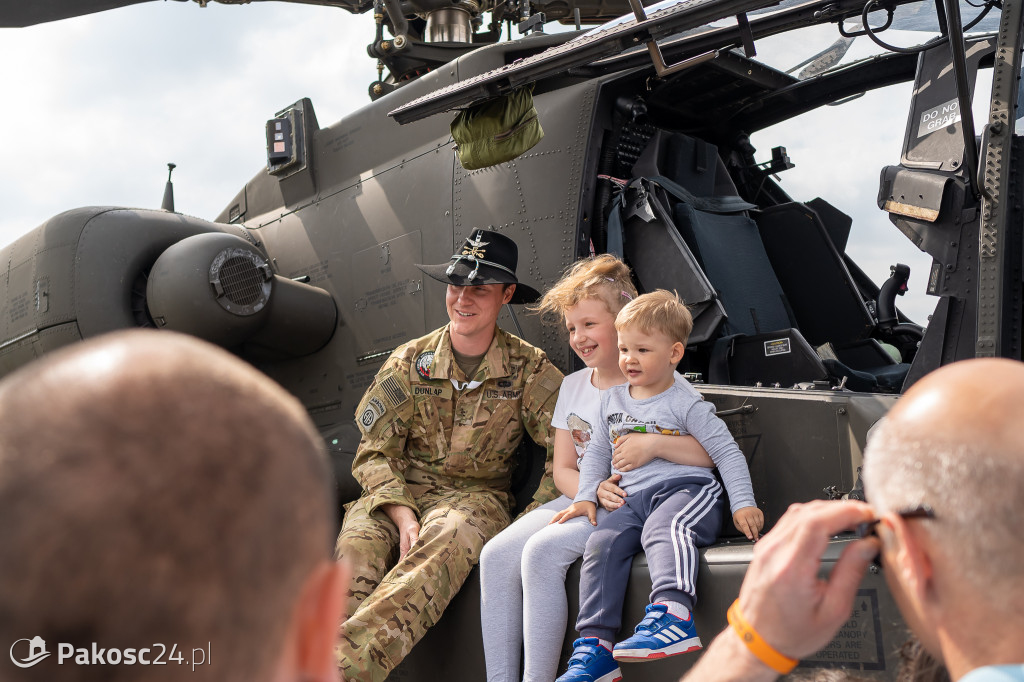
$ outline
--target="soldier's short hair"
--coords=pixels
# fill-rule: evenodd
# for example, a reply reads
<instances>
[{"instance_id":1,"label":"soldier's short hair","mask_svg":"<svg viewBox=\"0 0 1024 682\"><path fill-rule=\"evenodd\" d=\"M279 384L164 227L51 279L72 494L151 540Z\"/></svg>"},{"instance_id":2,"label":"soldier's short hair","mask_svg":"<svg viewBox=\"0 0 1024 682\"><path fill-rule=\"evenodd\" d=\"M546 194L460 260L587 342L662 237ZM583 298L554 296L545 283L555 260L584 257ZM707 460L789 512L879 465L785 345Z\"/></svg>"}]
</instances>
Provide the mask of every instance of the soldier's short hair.
<instances>
[{"instance_id":1,"label":"soldier's short hair","mask_svg":"<svg viewBox=\"0 0 1024 682\"><path fill-rule=\"evenodd\" d=\"M693 320L691 314L677 293L661 289L641 295L620 310L615 321L615 328L619 331L626 329L638 329L646 333L657 331L665 334L674 342L678 341L685 346L693 327Z\"/></svg>"},{"instance_id":2,"label":"soldier's short hair","mask_svg":"<svg viewBox=\"0 0 1024 682\"><path fill-rule=\"evenodd\" d=\"M530 309L537 312L561 315L582 301L588 299L599 299L605 303L610 313L614 315L627 303L638 295L632 282L630 268L614 255L602 254L577 261L570 266L559 280L547 290L539 302Z\"/></svg>"},{"instance_id":3,"label":"soldier's short hair","mask_svg":"<svg viewBox=\"0 0 1024 682\"><path fill-rule=\"evenodd\" d=\"M173 333L136 330L103 337L44 358L0 383L0 642L41 635L53 650L61 641L77 648L149 648L153 660L159 643L190 658L193 647L209 650L210 661L184 674L177 664L147 666L146 680L262 680L270 678L305 580L331 553L334 505L324 444L301 405L278 385L231 354L200 341ZM138 665L57 665L55 658L18 674L25 680L137 679Z\"/></svg>"}]
</instances>

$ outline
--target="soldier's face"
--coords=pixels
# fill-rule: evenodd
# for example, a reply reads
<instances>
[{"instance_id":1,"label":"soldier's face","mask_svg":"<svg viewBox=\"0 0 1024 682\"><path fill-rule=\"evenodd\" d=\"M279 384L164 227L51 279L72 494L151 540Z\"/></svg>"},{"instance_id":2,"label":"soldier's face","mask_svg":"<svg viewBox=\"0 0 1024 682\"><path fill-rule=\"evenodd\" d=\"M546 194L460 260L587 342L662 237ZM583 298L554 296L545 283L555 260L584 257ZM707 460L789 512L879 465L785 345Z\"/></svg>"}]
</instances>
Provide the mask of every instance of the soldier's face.
<instances>
[{"instance_id":1,"label":"soldier's face","mask_svg":"<svg viewBox=\"0 0 1024 682\"><path fill-rule=\"evenodd\" d=\"M502 305L510 301L516 287L500 284L488 284L461 287L448 284L446 296L446 307L451 323L450 329L453 341L458 346L460 341L483 342L485 336L488 344L493 335L494 328Z\"/></svg>"}]
</instances>

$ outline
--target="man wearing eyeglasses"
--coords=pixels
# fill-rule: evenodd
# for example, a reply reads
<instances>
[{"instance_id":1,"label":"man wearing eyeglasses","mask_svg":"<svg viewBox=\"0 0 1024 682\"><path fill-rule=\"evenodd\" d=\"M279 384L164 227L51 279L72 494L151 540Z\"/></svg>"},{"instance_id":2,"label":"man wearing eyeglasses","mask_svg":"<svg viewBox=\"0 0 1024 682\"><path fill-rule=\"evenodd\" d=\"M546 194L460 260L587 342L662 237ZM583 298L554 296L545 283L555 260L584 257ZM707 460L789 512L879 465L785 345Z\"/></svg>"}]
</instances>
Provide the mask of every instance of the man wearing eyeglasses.
<instances>
[{"instance_id":1,"label":"man wearing eyeglasses","mask_svg":"<svg viewBox=\"0 0 1024 682\"><path fill-rule=\"evenodd\" d=\"M944 664L957 682L1016 682L1024 680L1024 589L1020 589L1024 565L1024 535L1019 527L1024 489L1024 437L1020 431L1024 407L1024 364L1006 359L981 359L953 363L925 377L910 389L881 424L867 447L863 475L868 504L856 502L816 502L793 506L755 548L755 554L729 618L731 626L718 637L685 679L706 682L772 680L827 644L849 615L854 595L869 563L879 551L888 585L908 625L927 650ZM817 578L821 559L831 535L859 528L865 537L849 544L825 582Z\"/></svg>"}]
</instances>

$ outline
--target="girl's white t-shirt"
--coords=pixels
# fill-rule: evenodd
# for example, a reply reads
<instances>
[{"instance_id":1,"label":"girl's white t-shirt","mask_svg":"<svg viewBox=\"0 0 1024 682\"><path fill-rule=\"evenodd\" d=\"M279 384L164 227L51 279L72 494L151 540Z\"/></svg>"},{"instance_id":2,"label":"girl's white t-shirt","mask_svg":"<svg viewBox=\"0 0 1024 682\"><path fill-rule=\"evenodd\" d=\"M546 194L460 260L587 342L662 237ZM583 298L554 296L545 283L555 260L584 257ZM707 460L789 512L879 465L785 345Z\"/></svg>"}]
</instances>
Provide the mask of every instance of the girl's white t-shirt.
<instances>
[{"instance_id":1,"label":"girl's white t-shirt","mask_svg":"<svg viewBox=\"0 0 1024 682\"><path fill-rule=\"evenodd\" d=\"M596 425L601 419L601 391L592 384L593 368L584 368L565 377L562 382L552 417L552 426L569 431L576 449L577 457L577 469L579 469Z\"/></svg>"}]
</instances>

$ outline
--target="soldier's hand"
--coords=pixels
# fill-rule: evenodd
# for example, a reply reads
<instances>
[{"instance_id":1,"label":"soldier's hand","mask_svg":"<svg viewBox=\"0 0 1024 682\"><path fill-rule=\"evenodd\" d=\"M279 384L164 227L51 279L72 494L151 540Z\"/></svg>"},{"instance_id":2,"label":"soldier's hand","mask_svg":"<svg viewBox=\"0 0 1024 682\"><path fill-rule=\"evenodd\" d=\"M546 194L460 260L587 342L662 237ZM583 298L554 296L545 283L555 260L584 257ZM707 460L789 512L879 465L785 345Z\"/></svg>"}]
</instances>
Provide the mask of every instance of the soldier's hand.
<instances>
[{"instance_id":1,"label":"soldier's hand","mask_svg":"<svg viewBox=\"0 0 1024 682\"><path fill-rule=\"evenodd\" d=\"M600 483L597 493L598 499L602 507L609 511L613 511L623 505L626 492L615 484L621 479L621 474L615 474Z\"/></svg>"},{"instance_id":2,"label":"soldier's hand","mask_svg":"<svg viewBox=\"0 0 1024 682\"><path fill-rule=\"evenodd\" d=\"M596 516L597 504L587 501L573 502L568 508L556 514L549 523L562 523L572 518L585 515L588 517L592 525L597 525Z\"/></svg>"},{"instance_id":3,"label":"soldier's hand","mask_svg":"<svg viewBox=\"0 0 1024 682\"><path fill-rule=\"evenodd\" d=\"M420 528L415 511L403 505L393 504L385 504L380 507L398 528L400 542L400 553L399 560L404 558L413 544L417 541Z\"/></svg>"}]
</instances>

